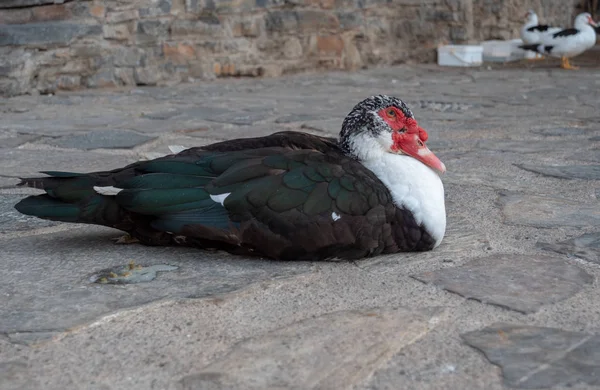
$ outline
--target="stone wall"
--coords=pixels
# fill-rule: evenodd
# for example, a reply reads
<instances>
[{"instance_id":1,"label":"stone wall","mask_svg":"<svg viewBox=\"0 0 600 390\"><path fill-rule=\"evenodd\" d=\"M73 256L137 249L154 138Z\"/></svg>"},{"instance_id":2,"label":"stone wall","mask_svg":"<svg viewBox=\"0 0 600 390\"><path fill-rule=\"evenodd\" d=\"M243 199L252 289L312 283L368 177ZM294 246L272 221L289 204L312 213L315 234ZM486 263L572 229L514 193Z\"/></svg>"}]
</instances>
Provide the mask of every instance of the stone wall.
<instances>
[{"instance_id":1,"label":"stone wall","mask_svg":"<svg viewBox=\"0 0 600 390\"><path fill-rule=\"evenodd\" d=\"M49 93L54 91L126 85L153 85L212 79L216 77L272 76L308 70L331 69L353 70L364 67L414 61L426 62L435 60L435 49L439 44L500 37L511 37L517 34L525 10L533 4L556 16L553 20L568 25L573 15L566 0L530 1L506 0L129 0L84 1L52 0L3 0L0 4L0 94L7 96L28 93Z\"/></svg>"}]
</instances>

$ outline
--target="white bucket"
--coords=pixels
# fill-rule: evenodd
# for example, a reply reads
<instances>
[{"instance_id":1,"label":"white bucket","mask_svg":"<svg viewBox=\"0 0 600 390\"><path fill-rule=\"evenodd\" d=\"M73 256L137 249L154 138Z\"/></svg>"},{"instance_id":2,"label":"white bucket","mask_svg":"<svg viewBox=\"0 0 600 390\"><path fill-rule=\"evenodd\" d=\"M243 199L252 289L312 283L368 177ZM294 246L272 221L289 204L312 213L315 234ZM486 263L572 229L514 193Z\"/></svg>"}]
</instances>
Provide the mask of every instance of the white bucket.
<instances>
[{"instance_id":1,"label":"white bucket","mask_svg":"<svg viewBox=\"0 0 600 390\"><path fill-rule=\"evenodd\" d=\"M448 45L444 46L438 47L438 65L443 66L460 66L464 67L475 66L480 66L482 63L482 59L483 47L478 45Z\"/></svg>"},{"instance_id":2,"label":"white bucket","mask_svg":"<svg viewBox=\"0 0 600 390\"><path fill-rule=\"evenodd\" d=\"M506 40L508 41L494 40L486 41L482 42L483 52L483 60L487 62L508 62L520 60L526 58L535 58L537 54L531 51L527 51L519 48L520 45L523 45L523 41L519 39Z\"/></svg>"}]
</instances>

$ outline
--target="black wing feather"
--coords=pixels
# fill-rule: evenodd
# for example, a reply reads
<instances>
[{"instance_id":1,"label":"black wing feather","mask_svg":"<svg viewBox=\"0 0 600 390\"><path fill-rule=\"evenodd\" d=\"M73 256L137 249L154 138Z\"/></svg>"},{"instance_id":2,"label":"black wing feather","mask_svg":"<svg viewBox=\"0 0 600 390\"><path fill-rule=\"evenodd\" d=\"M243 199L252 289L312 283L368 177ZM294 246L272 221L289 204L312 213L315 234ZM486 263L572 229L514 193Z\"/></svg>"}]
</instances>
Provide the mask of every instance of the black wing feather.
<instances>
[{"instance_id":1,"label":"black wing feather","mask_svg":"<svg viewBox=\"0 0 600 390\"><path fill-rule=\"evenodd\" d=\"M581 31L575 28L567 28L569 29L565 29L554 34L553 35L554 38L571 36L577 34Z\"/></svg>"}]
</instances>

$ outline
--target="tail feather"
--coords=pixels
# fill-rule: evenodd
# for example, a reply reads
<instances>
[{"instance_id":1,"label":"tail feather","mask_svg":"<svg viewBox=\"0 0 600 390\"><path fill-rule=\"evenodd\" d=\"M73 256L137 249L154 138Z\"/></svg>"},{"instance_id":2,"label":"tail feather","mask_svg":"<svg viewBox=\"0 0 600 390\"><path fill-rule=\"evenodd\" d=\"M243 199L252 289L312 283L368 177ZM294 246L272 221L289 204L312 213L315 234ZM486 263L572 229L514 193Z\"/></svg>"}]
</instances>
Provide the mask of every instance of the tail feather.
<instances>
[{"instance_id":1,"label":"tail feather","mask_svg":"<svg viewBox=\"0 0 600 390\"><path fill-rule=\"evenodd\" d=\"M96 181L92 176L65 172L44 172L51 175L51 177L22 179L18 185L45 190L46 194L26 197L14 206L21 213L45 219L67 222L97 224L107 226L114 226L122 216L121 207L115 202L113 197L105 196L97 193L93 188Z\"/></svg>"},{"instance_id":2,"label":"tail feather","mask_svg":"<svg viewBox=\"0 0 600 390\"><path fill-rule=\"evenodd\" d=\"M63 202L53 198L46 194L42 195L30 196L22 200L15 205L15 209L23 214L51 220L66 222L78 222L80 211L79 207L76 205Z\"/></svg>"},{"instance_id":3,"label":"tail feather","mask_svg":"<svg viewBox=\"0 0 600 390\"><path fill-rule=\"evenodd\" d=\"M531 44L527 45L521 45L518 47L524 50L527 50L535 52L542 54L548 54L552 51L553 47L553 46L549 45L537 44Z\"/></svg>"}]
</instances>

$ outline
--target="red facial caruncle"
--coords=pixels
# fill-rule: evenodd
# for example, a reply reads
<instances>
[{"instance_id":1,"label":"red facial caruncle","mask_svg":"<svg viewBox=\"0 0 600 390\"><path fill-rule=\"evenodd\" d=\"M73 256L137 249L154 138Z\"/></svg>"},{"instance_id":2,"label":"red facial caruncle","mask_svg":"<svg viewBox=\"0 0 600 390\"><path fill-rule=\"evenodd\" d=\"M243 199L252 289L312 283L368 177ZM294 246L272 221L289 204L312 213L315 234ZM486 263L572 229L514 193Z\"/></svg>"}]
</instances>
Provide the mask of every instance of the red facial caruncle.
<instances>
[{"instance_id":1,"label":"red facial caruncle","mask_svg":"<svg viewBox=\"0 0 600 390\"><path fill-rule=\"evenodd\" d=\"M378 112L381 118L389 125L392 130L392 136L393 144L391 147L391 152L396 153L403 153L412 157L440 173L444 173L446 170L445 165L429 150L425 144L428 138L428 134L423 128L419 127L417 121L413 118L407 118L402 111L396 107L391 106L383 109Z\"/></svg>"}]
</instances>

